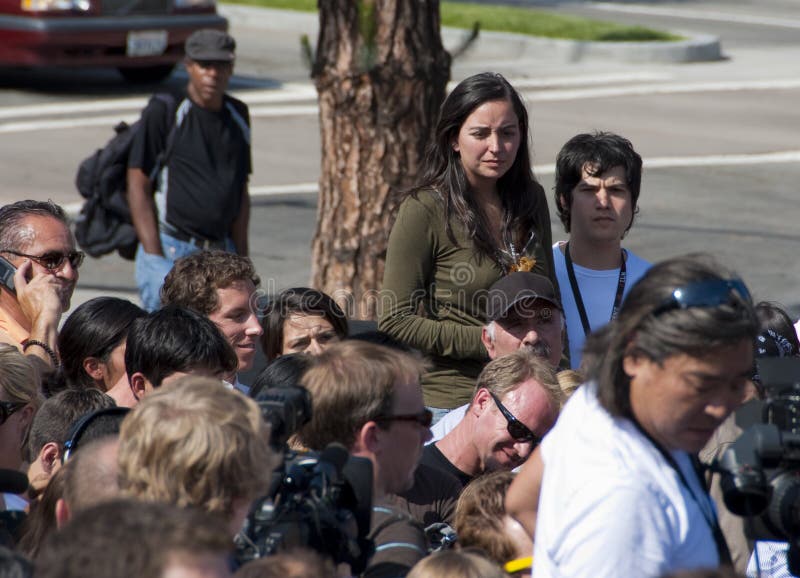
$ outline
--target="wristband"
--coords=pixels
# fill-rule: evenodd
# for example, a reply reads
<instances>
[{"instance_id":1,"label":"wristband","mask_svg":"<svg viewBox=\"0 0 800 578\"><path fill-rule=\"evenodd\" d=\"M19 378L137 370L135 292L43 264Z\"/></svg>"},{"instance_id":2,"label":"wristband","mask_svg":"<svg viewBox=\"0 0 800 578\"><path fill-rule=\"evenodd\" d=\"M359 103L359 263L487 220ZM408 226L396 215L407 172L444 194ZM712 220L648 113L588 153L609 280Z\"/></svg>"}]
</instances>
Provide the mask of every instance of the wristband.
<instances>
[{"instance_id":1,"label":"wristband","mask_svg":"<svg viewBox=\"0 0 800 578\"><path fill-rule=\"evenodd\" d=\"M505 572L509 573L513 573L532 568L533 559L530 555L529 557L517 558L508 562L504 564L503 568Z\"/></svg>"},{"instance_id":2,"label":"wristband","mask_svg":"<svg viewBox=\"0 0 800 578\"><path fill-rule=\"evenodd\" d=\"M60 363L56 354L52 348L45 343L41 341L33 339L27 339L23 345L23 352L27 351L30 346L38 346L44 350L48 355L55 369L59 367Z\"/></svg>"}]
</instances>

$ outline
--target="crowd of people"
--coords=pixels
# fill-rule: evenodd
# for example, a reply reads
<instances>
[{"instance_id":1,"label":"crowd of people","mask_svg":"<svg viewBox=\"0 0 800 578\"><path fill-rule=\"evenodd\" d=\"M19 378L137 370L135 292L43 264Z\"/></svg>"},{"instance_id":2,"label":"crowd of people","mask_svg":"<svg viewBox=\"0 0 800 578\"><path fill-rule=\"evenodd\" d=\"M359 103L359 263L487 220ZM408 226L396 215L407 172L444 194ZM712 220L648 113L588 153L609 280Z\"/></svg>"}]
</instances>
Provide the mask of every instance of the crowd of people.
<instances>
[{"instance_id":1,"label":"crowd of people","mask_svg":"<svg viewBox=\"0 0 800 578\"><path fill-rule=\"evenodd\" d=\"M0 576L47 578L365 577L729 577L752 573L754 544L723 500L716 460L742 431L733 413L747 401L767 396L755 359L800 356L793 322L778 305L753 300L741 277L705 254L681 256L653 265L621 246L634 221L641 187L642 159L628 140L608 131L575 135L557 154L554 202L569 241L553 244L547 198L530 167L528 113L516 90L498 73L480 73L461 82L446 99L416 187L406 192L389 239L377 330L356 333L335 299L313 288L291 288L263 298L259 275L247 255L249 124L246 105L224 94L233 68L235 41L224 32L200 31L186 43L189 86L173 112L163 101L150 101L129 162L129 199L140 244L135 268L143 307L115 296L93 298L68 313L83 261L64 210L51 202L21 201L0 207L0 256L9 268L0 290L0 483L2 507ZM790 575L786 543L759 546L757 563L772 576ZM259 347L268 364L250 383Z\"/></svg>"}]
</instances>

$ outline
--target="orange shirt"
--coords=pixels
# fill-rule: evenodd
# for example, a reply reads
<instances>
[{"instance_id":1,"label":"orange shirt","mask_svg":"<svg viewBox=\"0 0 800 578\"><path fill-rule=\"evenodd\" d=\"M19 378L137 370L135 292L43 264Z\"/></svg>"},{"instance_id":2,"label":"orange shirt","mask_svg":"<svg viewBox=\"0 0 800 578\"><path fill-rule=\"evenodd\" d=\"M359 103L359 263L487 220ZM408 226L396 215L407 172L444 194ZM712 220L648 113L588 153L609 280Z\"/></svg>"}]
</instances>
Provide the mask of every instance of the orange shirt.
<instances>
[{"instance_id":1,"label":"orange shirt","mask_svg":"<svg viewBox=\"0 0 800 578\"><path fill-rule=\"evenodd\" d=\"M16 345L20 350L22 345L30 336L30 330L20 325L5 309L0 308L0 341Z\"/></svg>"}]
</instances>

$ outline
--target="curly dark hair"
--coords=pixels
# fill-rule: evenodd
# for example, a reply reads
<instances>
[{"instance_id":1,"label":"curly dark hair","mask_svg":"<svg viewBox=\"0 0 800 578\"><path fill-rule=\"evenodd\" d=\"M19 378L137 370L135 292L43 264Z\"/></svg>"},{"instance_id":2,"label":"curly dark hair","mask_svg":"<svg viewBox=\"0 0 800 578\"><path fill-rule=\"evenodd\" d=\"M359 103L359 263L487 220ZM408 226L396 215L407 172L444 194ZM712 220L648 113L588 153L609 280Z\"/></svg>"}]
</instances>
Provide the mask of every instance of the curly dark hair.
<instances>
[{"instance_id":1,"label":"curly dark hair","mask_svg":"<svg viewBox=\"0 0 800 578\"><path fill-rule=\"evenodd\" d=\"M248 257L220 250L208 250L194 253L176 260L171 270L167 275L160 293L163 306L170 304L188 308L207 316L216 310L219 305L217 293L217 289L225 288L237 281L251 281L257 288L260 283L260 279L256 272L252 262Z\"/></svg>"}]
</instances>

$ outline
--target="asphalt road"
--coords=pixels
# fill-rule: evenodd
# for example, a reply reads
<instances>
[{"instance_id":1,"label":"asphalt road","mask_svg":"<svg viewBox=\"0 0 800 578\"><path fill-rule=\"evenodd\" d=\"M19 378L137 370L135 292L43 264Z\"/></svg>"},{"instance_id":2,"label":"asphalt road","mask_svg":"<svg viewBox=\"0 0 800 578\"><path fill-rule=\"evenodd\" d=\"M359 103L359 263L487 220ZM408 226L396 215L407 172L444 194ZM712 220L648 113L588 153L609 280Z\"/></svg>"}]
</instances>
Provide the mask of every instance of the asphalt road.
<instances>
[{"instance_id":1,"label":"asphalt road","mask_svg":"<svg viewBox=\"0 0 800 578\"><path fill-rule=\"evenodd\" d=\"M526 97L533 122L534 164L547 190L552 190L552 164L559 146L576 132L598 129L617 131L631 139L646 161L639 216L625 245L651 261L690 251L710 251L741 273L758 298L778 301L800 316L800 266L796 255L800 254L800 206L796 184L800 179L800 147L797 140L800 45L791 4L784 0L672 2L616 3L612 5L551 3L556 10L675 29L720 34L726 58L720 62L687 64L628 64L619 62L557 59L547 52L515 55L485 40L453 65L453 79L491 68L505 73ZM232 31L239 40L239 59L232 89L249 103L253 112L254 164L252 187L257 194L251 228L252 255L268 291L309 283L310 241L315 225L316 197L312 188L319 175L319 140L313 88L300 58L299 37L304 31L314 38L315 22L307 16L291 15L284 21L271 12L264 18L232 18ZM131 90L111 71L0 71L0 165L3 171L0 202L27 197L50 198L69 205L80 201L72 183L78 161L109 138L116 119L134 118L153 86ZM114 293L134 297L132 263L113 257L87 261L82 271L76 303L98 294ZM173 88L185 84L185 75L179 71L168 82ZM554 215L554 238L563 238L563 231ZM451 46L458 35L448 35Z\"/></svg>"}]
</instances>

